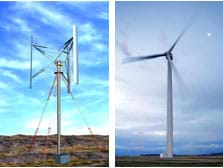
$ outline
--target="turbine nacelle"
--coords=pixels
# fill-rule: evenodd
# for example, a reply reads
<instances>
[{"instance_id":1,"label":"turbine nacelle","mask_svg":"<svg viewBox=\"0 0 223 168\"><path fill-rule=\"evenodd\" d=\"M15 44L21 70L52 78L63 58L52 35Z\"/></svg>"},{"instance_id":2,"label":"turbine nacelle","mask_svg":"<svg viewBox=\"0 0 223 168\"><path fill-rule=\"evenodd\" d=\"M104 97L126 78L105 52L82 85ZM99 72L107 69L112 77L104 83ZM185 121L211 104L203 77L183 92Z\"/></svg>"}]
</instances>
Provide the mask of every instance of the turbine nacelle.
<instances>
[{"instance_id":1,"label":"turbine nacelle","mask_svg":"<svg viewBox=\"0 0 223 168\"><path fill-rule=\"evenodd\" d=\"M164 54L167 60L171 60L172 62L173 58L173 54L172 53L168 51L169 52L165 52L165 54Z\"/></svg>"}]
</instances>

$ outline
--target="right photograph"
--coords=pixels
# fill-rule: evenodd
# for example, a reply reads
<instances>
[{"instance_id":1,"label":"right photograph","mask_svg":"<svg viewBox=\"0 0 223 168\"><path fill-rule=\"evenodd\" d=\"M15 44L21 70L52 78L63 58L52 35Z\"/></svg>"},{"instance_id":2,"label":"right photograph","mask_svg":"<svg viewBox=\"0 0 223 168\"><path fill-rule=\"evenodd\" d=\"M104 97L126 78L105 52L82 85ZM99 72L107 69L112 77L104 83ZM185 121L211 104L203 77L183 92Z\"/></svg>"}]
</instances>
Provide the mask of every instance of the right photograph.
<instances>
[{"instance_id":1,"label":"right photograph","mask_svg":"<svg viewBox=\"0 0 223 168\"><path fill-rule=\"evenodd\" d=\"M116 21L115 32L116 48L115 52L116 56L115 67L115 91L115 119L116 139L115 137L116 167L151 167L184 166L188 167L205 166L223 166L223 71L223 2L219 1L201 1L197 2L193 1L174 1L170 2L160 1L130 1L120 1L115 4Z\"/></svg>"}]
</instances>

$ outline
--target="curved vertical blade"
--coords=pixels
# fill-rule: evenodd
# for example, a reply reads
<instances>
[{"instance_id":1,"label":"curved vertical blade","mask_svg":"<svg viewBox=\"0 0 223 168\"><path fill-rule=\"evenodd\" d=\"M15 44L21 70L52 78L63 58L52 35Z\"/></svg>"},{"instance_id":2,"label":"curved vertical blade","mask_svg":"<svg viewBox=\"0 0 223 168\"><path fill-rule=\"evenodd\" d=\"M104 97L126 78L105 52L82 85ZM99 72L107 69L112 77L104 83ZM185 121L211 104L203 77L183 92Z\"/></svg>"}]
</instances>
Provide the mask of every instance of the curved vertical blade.
<instances>
[{"instance_id":1,"label":"curved vertical blade","mask_svg":"<svg viewBox=\"0 0 223 168\"><path fill-rule=\"evenodd\" d=\"M79 84L79 73L78 58L78 35L77 28L74 24L73 26L73 44L72 42L73 48L72 46L73 50L73 80L75 84ZM70 66L69 68L71 68Z\"/></svg>"},{"instance_id":2,"label":"curved vertical blade","mask_svg":"<svg viewBox=\"0 0 223 168\"><path fill-rule=\"evenodd\" d=\"M33 42L33 38L31 34L31 43L30 56L30 90L32 87L32 52Z\"/></svg>"},{"instance_id":3,"label":"curved vertical blade","mask_svg":"<svg viewBox=\"0 0 223 168\"><path fill-rule=\"evenodd\" d=\"M69 95L72 91L71 78L71 59L70 58L71 56L69 52L67 55L67 62L66 66L67 70L67 89Z\"/></svg>"},{"instance_id":4,"label":"curved vertical blade","mask_svg":"<svg viewBox=\"0 0 223 168\"><path fill-rule=\"evenodd\" d=\"M194 18L193 16L190 20L179 35L176 40L171 47L168 52L172 52L172 51L175 47L176 45L179 41L189 28L192 24L194 22Z\"/></svg>"}]
</instances>

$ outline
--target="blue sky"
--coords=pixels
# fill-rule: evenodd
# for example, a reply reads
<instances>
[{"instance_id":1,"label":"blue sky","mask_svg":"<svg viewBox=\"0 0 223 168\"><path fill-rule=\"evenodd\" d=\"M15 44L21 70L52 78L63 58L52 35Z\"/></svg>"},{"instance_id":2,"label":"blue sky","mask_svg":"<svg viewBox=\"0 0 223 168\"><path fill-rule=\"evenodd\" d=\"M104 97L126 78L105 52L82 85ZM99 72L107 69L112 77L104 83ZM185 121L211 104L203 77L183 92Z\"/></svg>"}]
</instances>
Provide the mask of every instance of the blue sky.
<instances>
[{"instance_id":1,"label":"blue sky","mask_svg":"<svg viewBox=\"0 0 223 168\"><path fill-rule=\"evenodd\" d=\"M108 36L108 2L0 2L0 21L1 19L0 32L1 41L0 44L0 69L2 73L0 75L0 126L0 135L27 134L33 134L38 122L54 76L52 67L41 75L35 78L33 84L33 89L29 90L29 70L30 48L30 34L33 34L35 44L46 45L50 47L58 48L67 40L72 36L72 24L78 26L78 42L79 68L79 85L73 85L74 103L66 92L65 84L62 81L62 134L89 134L88 130L78 111L78 103L81 110L84 114L94 134L108 134ZM52 129L52 133L56 133L56 97L52 96L50 101L40 128L39 134L46 134L49 123ZM34 50L33 67L34 73L44 66L48 63L47 59Z\"/></svg>"},{"instance_id":2,"label":"blue sky","mask_svg":"<svg viewBox=\"0 0 223 168\"><path fill-rule=\"evenodd\" d=\"M133 56L161 53L168 50L192 16L196 16L195 21L177 45L173 51L174 57L173 62L177 69L173 74L173 92L174 96L173 100L174 112L174 154L193 154L223 152L223 128L222 124L223 112L223 106L222 102L223 98L223 76L222 78L223 68L222 64L223 60L223 24L222 20L223 14L223 2L116 2L116 111L116 155L136 155L148 153L163 153L165 149L166 131L166 98L167 76L167 67L165 58L161 58L128 64L122 64L122 60L128 55Z\"/></svg>"}]
</instances>

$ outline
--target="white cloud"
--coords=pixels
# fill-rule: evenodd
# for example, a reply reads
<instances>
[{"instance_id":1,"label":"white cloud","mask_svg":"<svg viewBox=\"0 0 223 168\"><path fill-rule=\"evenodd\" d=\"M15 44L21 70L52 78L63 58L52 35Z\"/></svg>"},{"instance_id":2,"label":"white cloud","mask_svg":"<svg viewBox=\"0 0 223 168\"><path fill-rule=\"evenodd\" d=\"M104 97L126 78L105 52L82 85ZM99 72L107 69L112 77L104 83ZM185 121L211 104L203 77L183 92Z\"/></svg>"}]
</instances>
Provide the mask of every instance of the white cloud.
<instances>
[{"instance_id":1,"label":"white cloud","mask_svg":"<svg viewBox=\"0 0 223 168\"><path fill-rule=\"evenodd\" d=\"M35 98L30 98L31 103L37 105L41 105L43 103L41 101Z\"/></svg>"},{"instance_id":2,"label":"white cloud","mask_svg":"<svg viewBox=\"0 0 223 168\"><path fill-rule=\"evenodd\" d=\"M67 27L72 25L71 17L70 19L68 16L61 13L60 10L56 9L58 10L52 9L54 8L47 7L37 2L30 2L26 1L28 2L18 2L16 8L20 10L23 9L23 11L30 11L31 15L35 15L37 17L45 24L61 26L66 28Z\"/></svg>"},{"instance_id":3,"label":"white cloud","mask_svg":"<svg viewBox=\"0 0 223 168\"><path fill-rule=\"evenodd\" d=\"M105 88L103 87L108 87L108 80L96 78L92 76L88 75L82 75L81 78L81 82L84 84L88 84L95 85Z\"/></svg>"},{"instance_id":4,"label":"white cloud","mask_svg":"<svg viewBox=\"0 0 223 168\"><path fill-rule=\"evenodd\" d=\"M28 131L27 132L31 133L32 135L32 130L34 134L34 132L37 127L39 120L40 119L30 119L32 120L25 121L24 124L24 129ZM56 127L55 123L51 123L50 125L49 120L45 119L44 118L41 122L39 129L41 131L37 133L40 134L44 134L44 132L46 132L49 126L50 126L50 127L55 129Z\"/></svg>"},{"instance_id":5,"label":"white cloud","mask_svg":"<svg viewBox=\"0 0 223 168\"><path fill-rule=\"evenodd\" d=\"M94 97L103 97L108 95L108 93L103 93L105 92L101 91L88 90L88 92L81 92L77 94L74 95L75 99L76 97L79 98ZM91 103L96 103L96 101L95 101Z\"/></svg>"},{"instance_id":6,"label":"white cloud","mask_svg":"<svg viewBox=\"0 0 223 168\"><path fill-rule=\"evenodd\" d=\"M110 19L108 17L108 12L101 12L101 9L105 9L103 8L100 9L100 8L94 10L90 10L94 7L91 5L95 5L95 3L93 2L87 2L89 1L83 2L85 1L79 2L78 1L74 2L70 1L72 2L67 1L69 2L65 2L70 4L68 5L71 6L74 8L79 8L77 9L82 11L80 12L84 12L88 17L95 18L97 18L105 20L106 20Z\"/></svg>"},{"instance_id":7,"label":"white cloud","mask_svg":"<svg viewBox=\"0 0 223 168\"><path fill-rule=\"evenodd\" d=\"M45 24L49 24L54 23L58 25L59 22L60 24L62 20L63 22L63 26L70 25L71 25L71 21L67 16L60 13L59 12L49 8L47 8L42 5L34 3L35 4L33 4L31 9L37 12L41 15L42 15L41 19Z\"/></svg>"},{"instance_id":8,"label":"white cloud","mask_svg":"<svg viewBox=\"0 0 223 168\"><path fill-rule=\"evenodd\" d=\"M108 61L107 58L102 58L101 56L100 59L99 58L94 59L95 57L93 56L93 54L95 55L97 55L97 54L94 54L94 53L90 54L87 56L88 58L85 59L82 59L79 61L79 64L81 66L83 65L83 66L87 66L87 67L96 67L107 64L107 62ZM107 60L107 61L104 60ZM89 59L88 58L89 58Z\"/></svg>"},{"instance_id":9,"label":"white cloud","mask_svg":"<svg viewBox=\"0 0 223 168\"><path fill-rule=\"evenodd\" d=\"M207 148L211 149L218 148L223 148L223 144L198 144L194 145L194 148L200 148L209 149Z\"/></svg>"},{"instance_id":10,"label":"white cloud","mask_svg":"<svg viewBox=\"0 0 223 168\"><path fill-rule=\"evenodd\" d=\"M0 58L0 67L3 68L9 68L16 69L25 70L30 68L30 63L29 61L25 61L11 60L3 58ZM33 68L38 67L40 65L39 61L33 61Z\"/></svg>"},{"instance_id":11,"label":"white cloud","mask_svg":"<svg viewBox=\"0 0 223 168\"><path fill-rule=\"evenodd\" d=\"M106 20L108 20L108 13L106 12L101 12L98 16L98 18Z\"/></svg>"},{"instance_id":12,"label":"white cloud","mask_svg":"<svg viewBox=\"0 0 223 168\"><path fill-rule=\"evenodd\" d=\"M80 34L78 38L78 42L81 43L88 43L95 42L100 39L102 38L100 37L102 37L100 33L98 32L97 31L91 23L86 23L84 24L83 24L79 26Z\"/></svg>"},{"instance_id":13,"label":"white cloud","mask_svg":"<svg viewBox=\"0 0 223 168\"><path fill-rule=\"evenodd\" d=\"M15 74L10 71L4 70L2 70L2 75L12 79L18 83L21 84L22 82L22 80Z\"/></svg>"},{"instance_id":14,"label":"white cloud","mask_svg":"<svg viewBox=\"0 0 223 168\"><path fill-rule=\"evenodd\" d=\"M95 49L97 51L101 52L108 51L108 48L105 44L101 43L94 43L96 44L92 45L93 49Z\"/></svg>"},{"instance_id":15,"label":"white cloud","mask_svg":"<svg viewBox=\"0 0 223 168\"><path fill-rule=\"evenodd\" d=\"M30 27L28 25L25 20L22 19L17 17L14 17L12 20L13 22L17 24L16 29L18 29L17 25L18 26L20 27L19 31L27 32L30 33L31 31Z\"/></svg>"},{"instance_id":16,"label":"white cloud","mask_svg":"<svg viewBox=\"0 0 223 168\"><path fill-rule=\"evenodd\" d=\"M137 145L139 146L131 146L131 151L132 150L145 150L146 149L145 146L141 146ZM130 148L129 146L120 145L116 145L116 148L121 149L129 150Z\"/></svg>"},{"instance_id":17,"label":"white cloud","mask_svg":"<svg viewBox=\"0 0 223 168\"><path fill-rule=\"evenodd\" d=\"M7 23L4 23L0 25L2 28L9 32L11 30L11 26Z\"/></svg>"},{"instance_id":18,"label":"white cloud","mask_svg":"<svg viewBox=\"0 0 223 168\"><path fill-rule=\"evenodd\" d=\"M8 85L0 81L0 87L1 89L5 89L8 88Z\"/></svg>"},{"instance_id":19,"label":"white cloud","mask_svg":"<svg viewBox=\"0 0 223 168\"><path fill-rule=\"evenodd\" d=\"M27 40L31 40L26 38L24 42L21 42L21 39L18 43L18 41L14 41L13 44L13 45L16 49L17 50L17 54L15 56L19 58L26 59L26 60L29 59L30 55L30 44L27 44Z\"/></svg>"},{"instance_id":20,"label":"white cloud","mask_svg":"<svg viewBox=\"0 0 223 168\"><path fill-rule=\"evenodd\" d=\"M90 133L86 125L82 126L80 126L77 124L75 124L79 121L72 120L71 116L72 114L67 111L63 111L62 119L61 123L62 123L61 131L63 135L89 135ZM53 116L51 112L51 114L47 116L47 113L46 115L42 121L39 128L39 133L37 134L46 134L49 126L51 127L51 134L55 134L57 129L56 121L56 115L54 111ZM38 118L35 119L31 119L24 122L24 129L28 131L25 132L32 134L33 131L33 134L38 124L39 120ZM91 130L92 130L93 134L108 135L109 133L108 125L102 125L98 126L90 126Z\"/></svg>"},{"instance_id":21,"label":"white cloud","mask_svg":"<svg viewBox=\"0 0 223 168\"><path fill-rule=\"evenodd\" d=\"M74 127L75 128L64 129L63 134L68 135L89 135L90 133L87 127L76 128ZM109 130L107 126L103 126L97 127L93 126L92 128L91 126L91 129L93 133L93 135L109 135Z\"/></svg>"},{"instance_id":22,"label":"white cloud","mask_svg":"<svg viewBox=\"0 0 223 168\"><path fill-rule=\"evenodd\" d=\"M8 104L6 100L1 97L0 106L1 107L7 106ZM0 89L1 87L1 81L0 83Z\"/></svg>"}]
</instances>

